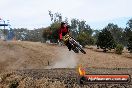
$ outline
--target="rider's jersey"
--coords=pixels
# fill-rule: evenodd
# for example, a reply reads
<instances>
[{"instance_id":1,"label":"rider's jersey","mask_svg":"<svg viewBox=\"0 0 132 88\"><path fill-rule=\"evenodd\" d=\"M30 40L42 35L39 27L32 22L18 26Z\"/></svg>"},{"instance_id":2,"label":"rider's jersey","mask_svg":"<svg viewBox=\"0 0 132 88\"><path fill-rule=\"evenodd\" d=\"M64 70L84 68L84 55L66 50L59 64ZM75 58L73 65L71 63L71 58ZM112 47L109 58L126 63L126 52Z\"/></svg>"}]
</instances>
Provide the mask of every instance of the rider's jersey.
<instances>
[{"instance_id":1,"label":"rider's jersey","mask_svg":"<svg viewBox=\"0 0 132 88\"><path fill-rule=\"evenodd\" d=\"M65 36L68 32L68 31L67 27L63 27L65 28L60 28L59 31L59 39L62 40L63 36Z\"/></svg>"}]
</instances>

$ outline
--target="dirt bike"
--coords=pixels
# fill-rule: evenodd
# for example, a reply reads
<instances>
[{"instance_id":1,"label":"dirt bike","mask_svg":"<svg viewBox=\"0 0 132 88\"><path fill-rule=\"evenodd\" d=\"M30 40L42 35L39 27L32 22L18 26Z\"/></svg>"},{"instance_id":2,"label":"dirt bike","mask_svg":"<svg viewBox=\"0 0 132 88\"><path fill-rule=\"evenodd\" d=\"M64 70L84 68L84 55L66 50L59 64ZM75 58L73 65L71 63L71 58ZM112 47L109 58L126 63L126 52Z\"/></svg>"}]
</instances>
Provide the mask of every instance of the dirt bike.
<instances>
[{"instance_id":1,"label":"dirt bike","mask_svg":"<svg viewBox=\"0 0 132 88\"><path fill-rule=\"evenodd\" d=\"M64 43L65 42L69 42L71 44L72 48L71 48L75 53L79 53L80 50L83 54L85 54L87 53L83 50L82 45L81 45L72 37L68 34L66 34L63 38Z\"/></svg>"}]
</instances>

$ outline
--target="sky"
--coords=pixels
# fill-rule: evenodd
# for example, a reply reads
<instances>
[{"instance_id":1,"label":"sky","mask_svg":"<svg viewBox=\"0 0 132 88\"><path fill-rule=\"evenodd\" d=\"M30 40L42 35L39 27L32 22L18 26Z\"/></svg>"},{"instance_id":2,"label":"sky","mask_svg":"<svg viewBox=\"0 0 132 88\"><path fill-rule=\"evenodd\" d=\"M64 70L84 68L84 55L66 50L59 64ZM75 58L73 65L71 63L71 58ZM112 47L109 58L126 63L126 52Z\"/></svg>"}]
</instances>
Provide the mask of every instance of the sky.
<instances>
[{"instance_id":1,"label":"sky","mask_svg":"<svg viewBox=\"0 0 132 88\"><path fill-rule=\"evenodd\" d=\"M117 24L121 27L125 27L127 22L131 17L132 19L132 10L131 12L132 4L131 6L132 0L0 0L0 18L4 19L5 20L10 20L11 27L14 28L26 28L31 29L45 27L49 26L51 24L50 17L48 14L48 10L51 10L53 13L57 12L61 13L64 18L67 17L70 21L70 19L75 18L82 20L84 20L89 24L91 28L96 29L101 29L107 25L108 23L112 23Z\"/></svg>"}]
</instances>

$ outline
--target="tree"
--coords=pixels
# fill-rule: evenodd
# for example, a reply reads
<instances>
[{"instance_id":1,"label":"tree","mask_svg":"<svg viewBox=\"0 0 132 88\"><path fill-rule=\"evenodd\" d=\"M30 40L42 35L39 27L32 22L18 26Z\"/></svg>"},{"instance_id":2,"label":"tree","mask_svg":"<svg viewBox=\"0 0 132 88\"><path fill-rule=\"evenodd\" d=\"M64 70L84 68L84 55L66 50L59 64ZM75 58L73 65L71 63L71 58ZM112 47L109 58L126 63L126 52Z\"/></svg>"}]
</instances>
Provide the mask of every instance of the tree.
<instances>
[{"instance_id":1,"label":"tree","mask_svg":"<svg viewBox=\"0 0 132 88\"><path fill-rule=\"evenodd\" d=\"M100 31L98 30L93 30L93 35L92 35L94 39L94 41L95 43L93 44L96 44Z\"/></svg>"},{"instance_id":2,"label":"tree","mask_svg":"<svg viewBox=\"0 0 132 88\"><path fill-rule=\"evenodd\" d=\"M71 27L70 27L72 35L76 40L77 38L78 32L77 27L78 29L78 19L75 19L75 18L71 20Z\"/></svg>"},{"instance_id":3,"label":"tree","mask_svg":"<svg viewBox=\"0 0 132 88\"><path fill-rule=\"evenodd\" d=\"M50 10L49 12L49 15L51 19L52 23L57 22L59 23L62 22L62 15L61 14L57 12L53 14Z\"/></svg>"},{"instance_id":4,"label":"tree","mask_svg":"<svg viewBox=\"0 0 132 88\"><path fill-rule=\"evenodd\" d=\"M118 54L122 54L123 48L124 50L124 46L120 44L117 44L116 48L115 49L115 53Z\"/></svg>"},{"instance_id":5,"label":"tree","mask_svg":"<svg viewBox=\"0 0 132 88\"><path fill-rule=\"evenodd\" d=\"M79 19L75 19L75 18L71 20L71 28L72 34L74 38L77 38L78 35L83 32L88 32L89 35L92 36L93 31L87 23L86 25L86 21L82 20L81 22Z\"/></svg>"},{"instance_id":6,"label":"tree","mask_svg":"<svg viewBox=\"0 0 132 88\"><path fill-rule=\"evenodd\" d=\"M22 40L22 41L26 40L28 34L26 33L28 33L28 29L24 28L14 28L14 32L16 40Z\"/></svg>"},{"instance_id":7,"label":"tree","mask_svg":"<svg viewBox=\"0 0 132 88\"><path fill-rule=\"evenodd\" d=\"M127 45L130 45L127 43L131 41L130 40L132 35L132 19L131 19L127 22L127 26L124 31L124 35L125 39L127 42L126 46Z\"/></svg>"},{"instance_id":8,"label":"tree","mask_svg":"<svg viewBox=\"0 0 132 88\"><path fill-rule=\"evenodd\" d=\"M127 45L128 52L129 50L131 54L132 52L132 18L127 22L127 26L124 31L124 35L126 39L127 43L126 45Z\"/></svg>"},{"instance_id":9,"label":"tree","mask_svg":"<svg viewBox=\"0 0 132 88\"><path fill-rule=\"evenodd\" d=\"M71 21L71 28L72 30L76 30L78 26L78 21L80 20L73 18Z\"/></svg>"},{"instance_id":10,"label":"tree","mask_svg":"<svg viewBox=\"0 0 132 88\"><path fill-rule=\"evenodd\" d=\"M49 38L50 30L50 28L49 27L43 29L42 36L45 43Z\"/></svg>"},{"instance_id":11,"label":"tree","mask_svg":"<svg viewBox=\"0 0 132 88\"><path fill-rule=\"evenodd\" d=\"M16 40L29 41L38 42L43 40L42 37L43 29L45 28L40 28L32 30L29 30L25 28L20 28L16 29L17 28L13 29L13 30L15 37Z\"/></svg>"},{"instance_id":12,"label":"tree","mask_svg":"<svg viewBox=\"0 0 132 88\"><path fill-rule=\"evenodd\" d=\"M127 23L128 29L129 27L132 31L132 17Z\"/></svg>"},{"instance_id":13,"label":"tree","mask_svg":"<svg viewBox=\"0 0 132 88\"><path fill-rule=\"evenodd\" d=\"M79 21L78 24L78 29L79 33L84 30L86 29L86 21L82 20L84 21Z\"/></svg>"},{"instance_id":14,"label":"tree","mask_svg":"<svg viewBox=\"0 0 132 88\"><path fill-rule=\"evenodd\" d=\"M87 40L86 42L88 35L84 32L83 32L79 34L77 38L77 41L84 47L86 44L87 46Z\"/></svg>"},{"instance_id":15,"label":"tree","mask_svg":"<svg viewBox=\"0 0 132 88\"><path fill-rule=\"evenodd\" d=\"M79 33L77 39L78 42L84 47L87 45L93 45L94 43L94 39L91 37L93 36L91 36L86 32L82 31L84 32Z\"/></svg>"},{"instance_id":16,"label":"tree","mask_svg":"<svg viewBox=\"0 0 132 88\"><path fill-rule=\"evenodd\" d=\"M50 10L49 12L49 15L51 19L52 22L50 26L43 30L42 36L45 40L49 40L55 43L57 42L59 38L58 33L58 31L60 27L60 25L62 21L62 15L59 13L58 12L53 14ZM68 20L69 19L65 18L65 21L68 22Z\"/></svg>"},{"instance_id":17,"label":"tree","mask_svg":"<svg viewBox=\"0 0 132 88\"><path fill-rule=\"evenodd\" d=\"M57 43L58 39L59 39L59 35L58 32L61 24L57 22L53 23L50 25L50 40L53 42Z\"/></svg>"},{"instance_id":18,"label":"tree","mask_svg":"<svg viewBox=\"0 0 132 88\"><path fill-rule=\"evenodd\" d=\"M131 54L132 52L132 36L130 36L128 40L128 45L127 43L128 51L130 51Z\"/></svg>"},{"instance_id":19,"label":"tree","mask_svg":"<svg viewBox=\"0 0 132 88\"><path fill-rule=\"evenodd\" d=\"M59 36L58 32L60 28L62 20L62 15L61 14L57 12L53 14L50 10L49 13L49 15L51 19L52 23L51 24L47 29L46 27L46 31L45 29L42 34L44 39L46 39L47 41L47 39L53 42L53 43L57 43L59 38ZM65 21L68 25L68 18L65 17Z\"/></svg>"},{"instance_id":20,"label":"tree","mask_svg":"<svg viewBox=\"0 0 132 88\"><path fill-rule=\"evenodd\" d=\"M118 27L118 25L111 23L110 23L106 26L106 30L107 28L111 33L116 43L120 44L124 44L124 40L125 41L123 37L123 29Z\"/></svg>"},{"instance_id":21,"label":"tree","mask_svg":"<svg viewBox=\"0 0 132 88\"><path fill-rule=\"evenodd\" d=\"M109 50L114 49L116 46L116 44L112 35L110 31L106 28L105 27L102 31L101 33L100 31L97 42L97 47L101 47L99 48L103 49L104 53L105 52Z\"/></svg>"}]
</instances>

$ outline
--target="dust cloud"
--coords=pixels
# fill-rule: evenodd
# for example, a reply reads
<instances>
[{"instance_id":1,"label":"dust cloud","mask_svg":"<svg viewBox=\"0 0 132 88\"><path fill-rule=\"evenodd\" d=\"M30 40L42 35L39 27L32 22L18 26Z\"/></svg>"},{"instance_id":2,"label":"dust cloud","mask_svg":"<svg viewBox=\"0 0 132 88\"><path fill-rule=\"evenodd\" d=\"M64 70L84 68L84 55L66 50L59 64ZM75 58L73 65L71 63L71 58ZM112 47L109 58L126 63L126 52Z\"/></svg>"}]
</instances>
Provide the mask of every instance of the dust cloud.
<instances>
[{"instance_id":1,"label":"dust cloud","mask_svg":"<svg viewBox=\"0 0 132 88\"><path fill-rule=\"evenodd\" d=\"M54 64L52 68L75 68L77 65L78 59L76 57L76 53L75 53L71 51L66 51L66 52L62 54L60 51L59 56L57 60Z\"/></svg>"}]
</instances>

